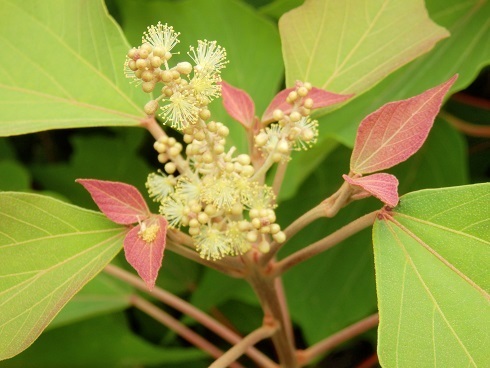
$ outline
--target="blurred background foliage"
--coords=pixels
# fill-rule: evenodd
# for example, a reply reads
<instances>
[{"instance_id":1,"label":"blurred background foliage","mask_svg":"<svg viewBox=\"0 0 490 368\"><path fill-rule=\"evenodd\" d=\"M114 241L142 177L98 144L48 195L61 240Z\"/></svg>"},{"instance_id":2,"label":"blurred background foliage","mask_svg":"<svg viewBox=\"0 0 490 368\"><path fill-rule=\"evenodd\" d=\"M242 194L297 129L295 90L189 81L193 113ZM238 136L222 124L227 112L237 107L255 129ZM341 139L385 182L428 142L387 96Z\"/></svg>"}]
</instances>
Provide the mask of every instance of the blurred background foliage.
<instances>
[{"instance_id":1,"label":"blurred background foliage","mask_svg":"<svg viewBox=\"0 0 490 368\"><path fill-rule=\"evenodd\" d=\"M210 362L209 358L139 311L129 308L128 296L135 291L102 273L89 283L68 305L33 346L15 358L0 363L0 367L206 367ZM260 115L276 92L284 87L284 71L277 20L286 11L301 4L302 0L178 0L172 1L106 0L108 8L132 45L138 43L146 26L162 20L181 32L181 53L176 59L185 57L185 48L199 39L215 39L227 49L230 63L222 75L228 82L247 91L255 101L257 114ZM135 186L144 194L146 176L159 167L150 134L140 128L90 128L48 131L0 139L0 190L27 191L45 193L86 208L97 209L89 195L74 179L91 178L126 182ZM460 26L456 31L456 40L450 38L443 41L421 61L415 61L398 71L361 97L321 119L320 128L323 132L320 146L303 155L291 169L284 185L285 194L277 212L281 225L285 226L333 192L342 182L341 175L348 172L350 154L355 128L363 116L390 100L421 92L425 86L424 76L445 67L437 63L449 54L464 53L475 33ZM284 276L284 282L299 347L305 347L377 311L370 230L365 230L341 245L294 268ZM488 181L490 174L490 71L489 67L472 71L475 80L449 100L422 149L408 161L390 171L400 179L400 194L423 188L451 186ZM157 285L185 298L242 334L246 334L261 324L262 311L251 289L244 281L225 277L212 270L206 269L167 251ZM335 219L315 222L298 234L278 256L284 256L324 236L340 226L381 205L377 200L371 199L350 205ZM319 367L355 367L371 357L375 350L375 330L339 347L315 364ZM460 13L449 15L440 10L446 2L439 0L427 0L427 6L432 19L448 28L468 13L461 1ZM220 102L216 101L211 106L214 117L232 126L231 143L243 150L246 144L240 126L225 114ZM226 350L228 346L192 321L169 309L168 311ZM266 341L258 345L273 356L272 346ZM129 269L121 255L114 262ZM298 173L305 161L309 161L308 171ZM410 89L400 88L408 79L413 84ZM242 358L244 366L252 366L252 362ZM445 48L438 57L436 48ZM168 129L169 134L180 137Z\"/></svg>"}]
</instances>

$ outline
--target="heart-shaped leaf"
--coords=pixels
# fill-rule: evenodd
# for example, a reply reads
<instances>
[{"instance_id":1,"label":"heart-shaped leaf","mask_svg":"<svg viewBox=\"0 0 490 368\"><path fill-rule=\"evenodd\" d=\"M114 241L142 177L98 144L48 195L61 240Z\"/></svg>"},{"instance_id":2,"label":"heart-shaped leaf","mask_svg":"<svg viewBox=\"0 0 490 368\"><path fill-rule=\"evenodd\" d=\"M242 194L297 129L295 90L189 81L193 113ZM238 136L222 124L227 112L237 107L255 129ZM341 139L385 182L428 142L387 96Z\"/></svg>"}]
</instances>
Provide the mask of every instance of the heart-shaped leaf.
<instances>
[{"instance_id":1,"label":"heart-shaped leaf","mask_svg":"<svg viewBox=\"0 0 490 368\"><path fill-rule=\"evenodd\" d=\"M398 192L398 179L393 175L385 173L378 173L358 178L353 178L343 174L343 177L349 184L360 187L365 191L379 199L390 207L395 207L398 203L399 199Z\"/></svg>"},{"instance_id":2,"label":"heart-shaped leaf","mask_svg":"<svg viewBox=\"0 0 490 368\"><path fill-rule=\"evenodd\" d=\"M254 103L248 93L241 89L236 88L223 81L221 81L223 104L229 115L239 122L245 127L252 127L255 115L255 108Z\"/></svg>"},{"instance_id":3,"label":"heart-shaped leaf","mask_svg":"<svg viewBox=\"0 0 490 368\"><path fill-rule=\"evenodd\" d=\"M490 183L414 192L401 197L397 209L382 211L374 225L373 234L379 312L380 316L378 351L380 361L383 367L490 367L490 357L488 353L490 324L490 275L487 268L490 263Z\"/></svg>"},{"instance_id":4,"label":"heart-shaped leaf","mask_svg":"<svg viewBox=\"0 0 490 368\"><path fill-rule=\"evenodd\" d=\"M359 126L351 159L350 167L352 172L361 174L370 173L386 169L404 161L418 151L425 141L440 108L444 97L457 78L457 74L449 80L414 97L404 100L388 103L366 117Z\"/></svg>"},{"instance_id":5,"label":"heart-shaped leaf","mask_svg":"<svg viewBox=\"0 0 490 368\"><path fill-rule=\"evenodd\" d=\"M133 266L140 276L145 282L151 291L154 287L158 272L161 267L166 241L167 220L162 216L152 216L144 221L139 225L133 228L127 235L124 241L124 248L127 261Z\"/></svg>"},{"instance_id":6,"label":"heart-shaped leaf","mask_svg":"<svg viewBox=\"0 0 490 368\"><path fill-rule=\"evenodd\" d=\"M303 5L283 15L279 22L286 73L286 86L292 86L296 80L307 81L318 87L339 93L355 93L359 95L376 84L393 71L431 49L437 41L450 35L445 29L438 26L429 19L423 0L389 2L377 0L352 1L326 0L307 0Z\"/></svg>"},{"instance_id":7,"label":"heart-shaped leaf","mask_svg":"<svg viewBox=\"0 0 490 368\"><path fill-rule=\"evenodd\" d=\"M150 212L144 199L138 189L131 185L118 182L106 181L91 179L77 179L76 181L84 186L84 188L88 191L99 208L108 218L116 223L125 225L132 224L145 219L150 216Z\"/></svg>"},{"instance_id":8,"label":"heart-shaped leaf","mask_svg":"<svg viewBox=\"0 0 490 368\"><path fill-rule=\"evenodd\" d=\"M0 197L0 327L0 360L10 358L28 347L37 337L72 296L105 267L108 262L120 251L126 229L111 222L101 214L79 208L48 197L32 194L1 192Z\"/></svg>"},{"instance_id":9,"label":"heart-shaped leaf","mask_svg":"<svg viewBox=\"0 0 490 368\"><path fill-rule=\"evenodd\" d=\"M2 17L0 24L0 47L3 51L0 55L0 100L2 104L0 111L0 136L17 135L50 129L99 126L137 125L145 115L142 108L148 99L142 91L129 84L123 73L124 57L130 47L119 27L109 15L103 1L97 0L87 2L79 0L32 0L28 2L0 0L0 13ZM55 8L58 16L49 16Z\"/></svg>"},{"instance_id":10,"label":"heart-shaped leaf","mask_svg":"<svg viewBox=\"0 0 490 368\"><path fill-rule=\"evenodd\" d=\"M313 100L313 105L312 109L317 109L330 106L344 101L352 97L354 94L344 95L338 94L330 92L314 87L308 92L308 97ZM292 109L292 105L286 102L286 99L291 91L295 90L295 86L291 88L288 88L281 91L274 97L264 113L261 119L263 123L268 123L274 121L273 114L274 110L279 109L283 111L286 114L290 113Z\"/></svg>"}]
</instances>

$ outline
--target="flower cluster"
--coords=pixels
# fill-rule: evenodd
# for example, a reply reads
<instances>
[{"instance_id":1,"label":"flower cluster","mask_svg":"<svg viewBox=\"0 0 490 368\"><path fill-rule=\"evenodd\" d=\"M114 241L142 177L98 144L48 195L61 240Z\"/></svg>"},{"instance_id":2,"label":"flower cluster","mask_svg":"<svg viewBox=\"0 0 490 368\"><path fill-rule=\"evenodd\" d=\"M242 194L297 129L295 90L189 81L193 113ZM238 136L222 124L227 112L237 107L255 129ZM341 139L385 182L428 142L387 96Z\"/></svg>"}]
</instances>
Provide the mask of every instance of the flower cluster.
<instances>
[{"instance_id":1,"label":"flower cluster","mask_svg":"<svg viewBox=\"0 0 490 368\"><path fill-rule=\"evenodd\" d=\"M194 65L189 62L179 62L174 67L169 67L169 61L173 55L171 51L178 42L179 33L175 32L172 27L159 23L155 26L149 27L142 39L142 45L129 51L126 58L125 67L125 73L126 77L133 79L137 85L141 85L144 92L150 93L159 90L159 96L146 104L144 110L149 115L154 115L162 103L161 115L164 120L170 122L171 126L180 131L192 124L196 124L199 118L207 114L207 105L215 98L220 96L221 87L219 83L221 79L220 72L226 65L226 51L214 41L199 41L197 49L191 46L189 55Z\"/></svg>"},{"instance_id":2,"label":"flower cluster","mask_svg":"<svg viewBox=\"0 0 490 368\"><path fill-rule=\"evenodd\" d=\"M312 88L312 84L298 81L295 88L288 94L286 101L291 107L284 110L280 109L273 110L273 118L277 122L260 131L255 137L255 143L257 147L265 156L269 156L273 162L286 161L290 159L290 152L293 150L305 150L312 146L316 141L318 136L318 122L315 120L311 120L309 116L313 107L314 100L308 95Z\"/></svg>"},{"instance_id":3,"label":"flower cluster","mask_svg":"<svg viewBox=\"0 0 490 368\"><path fill-rule=\"evenodd\" d=\"M275 207L275 197L270 187L257 181L254 176L256 172L248 154L235 155L235 147L227 150L225 145L229 130L222 123L211 120L211 114L207 106L212 99L220 95L220 73L227 63L225 50L213 41L199 41L197 48L191 48L189 54L194 64L182 62L171 68L168 62L172 55L170 51L177 43L178 34L170 26L159 24L155 27L149 27L140 47L132 49L128 53L126 63L127 76L140 82L144 91L153 91L158 83L162 84L161 95L147 104L144 109L150 115L155 113L162 102L162 117L183 133L183 141L187 144L184 151L183 144L171 137L163 136L153 145L158 154L158 159L164 166L164 170L149 175L146 184L151 198L160 203L160 211L171 227L185 231L193 238L196 248L202 258L216 260L228 255L241 255L254 247L263 253L269 250L271 241L284 242L285 236L276 222Z\"/></svg>"}]
</instances>

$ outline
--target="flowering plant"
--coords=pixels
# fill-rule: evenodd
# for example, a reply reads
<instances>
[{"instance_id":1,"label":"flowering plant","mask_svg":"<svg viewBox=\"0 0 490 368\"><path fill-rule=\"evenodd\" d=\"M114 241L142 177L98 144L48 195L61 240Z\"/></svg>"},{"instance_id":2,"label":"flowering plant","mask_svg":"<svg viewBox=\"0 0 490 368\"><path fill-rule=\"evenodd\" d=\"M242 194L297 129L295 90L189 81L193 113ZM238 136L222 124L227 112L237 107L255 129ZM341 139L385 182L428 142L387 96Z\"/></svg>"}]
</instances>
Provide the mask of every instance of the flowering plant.
<instances>
[{"instance_id":1,"label":"flowering plant","mask_svg":"<svg viewBox=\"0 0 490 368\"><path fill-rule=\"evenodd\" d=\"M396 10L370 4L355 10L337 2L311 0L282 16L279 22L286 75L286 88L276 91L283 69L272 70L276 83L267 87L263 67L243 71L245 78L261 77L248 85L225 75L234 62L236 42L222 47L221 40L232 33L219 31L215 41L201 40L186 53L178 52L181 36L171 25L159 21L148 27L137 47L130 48L101 1L89 3L77 19L79 1L64 1L66 20L86 19L91 35L42 15L52 2L38 0L33 7L0 2L0 9L8 16L0 36L21 22L32 37L19 39L15 47L3 36L0 41L16 57L7 60L0 78L0 94L6 107L0 113L0 132L6 136L58 128L137 125L151 134L155 169L138 176L133 164L127 181L147 188L144 196L137 187L113 176L75 180L87 190L100 212L89 211L42 194L1 191L0 254L3 265L0 275L0 358L22 361L48 338L65 328L76 328L77 320L100 321L111 341L122 335L134 340L111 358L94 356L97 364L125 366L134 358L137 365L189 362L218 368L231 366L298 367L310 365L344 342L360 336L369 341L368 331L378 326L377 351L362 358L361 366L373 366L378 360L382 366L486 366L489 362L482 346L488 327L488 278L483 270L488 258L489 185L485 183L415 191L406 190L416 172L405 165L432 159L424 150L435 132L452 128L434 122L449 94L462 87L481 60L444 69L444 74L414 87L397 100L391 96L373 108L380 89L375 85L404 64L429 51L449 34L429 19L422 2L401 2ZM120 323L123 309L145 313L205 353L206 357L158 329L163 351L135 339L135 332ZM227 347L167 310L167 306L187 315L232 345ZM357 122L341 118L344 111L355 111L361 102L370 107ZM33 47L33 40L45 46L38 63L21 51ZM267 35L277 33L259 16L256 27ZM24 72L26 64L37 71L35 82ZM366 242L366 229L372 228L373 253ZM272 65L277 51L265 40ZM118 8L126 15L132 13L130 1ZM120 152L128 151L135 137L132 133ZM251 15L227 2L224 9ZM335 127L334 117L355 128ZM33 343L46 327L50 329L29 349L15 357ZM18 102L26 103L30 112L17 111ZM108 52L101 53L101 39L111 46ZM136 315L131 321L140 328L144 320ZM137 8L168 6L137 3ZM105 313L115 317L111 320L94 318ZM338 141L352 146L352 152L339 146ZM104 144L90 145L90 150L104 149ZM256 319L239 327L245 316ZM233 305L229 320L222 312ZM241 88L258 88L252 95ZM128 36L131 22L123 20ZM93 163L103 159L103 155L94 155ZM117 256L123 246L125 260ZM360 16L367 24L355 25ZM268 339L273 345L256 345ZM401 19L395 30L392 19ZM317 45L325 45L325 56ZM409 37L399 29L411 30ZM455 117L441 112L449 121Z\"/></svg>"}]
</instances>

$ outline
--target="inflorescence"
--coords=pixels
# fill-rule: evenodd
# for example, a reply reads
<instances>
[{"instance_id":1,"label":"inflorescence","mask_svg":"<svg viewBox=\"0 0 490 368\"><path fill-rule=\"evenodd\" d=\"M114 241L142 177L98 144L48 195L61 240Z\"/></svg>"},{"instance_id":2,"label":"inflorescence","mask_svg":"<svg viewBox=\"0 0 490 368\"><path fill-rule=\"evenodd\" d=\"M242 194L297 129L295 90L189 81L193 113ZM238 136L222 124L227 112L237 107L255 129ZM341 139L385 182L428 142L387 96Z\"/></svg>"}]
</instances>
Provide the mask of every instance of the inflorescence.
<instances>
[{"instance_id":1,"label":"inflorescence","mask_svg":"<svg viewBox=\"0 0 490 368\"><path fill-rule=\"evenodd\" d=\"M142 39L142 45L129 51L125 63L126 76L134 80L147 93L158 91L159 96L144 105L147 115L154 115L160 106L162 118L174 128L183 133L183 140L186 144L185 159L181 156L185 147L173 137L163 136L153 145L165 170L149 174L146 184L151 198L160 204L160 212L167 220L170 227L177 229L186 228L202 258L216 260L228 255L241 255L253 247L264 253L269 251L271 239L279 243L284 242L286 237L276 222L275 206L275 196L271 187L258 181L256 170L247 154L235 154L235 147L226 150L226 139L230 130L222 123L211 120L208 104L221 95L221 71L226 65L226 51L214 41L199 41L197 48L191 47L188 54L193 63L181 61L171 68L168 61L173 57L171 51L178 42L179 33L175 32L172 27L159 23L148 28ZM279 110L274 111L274 118L278 122L258 132L255 138L256 146L270 163L286 160L291 150L305 148L315 141L317 134L316 122L307 118L314 101L306 97L311 85L299 83L295 91L288 96L288 101L294 108L287 114Z\"/></svg>"}]
</instances>

